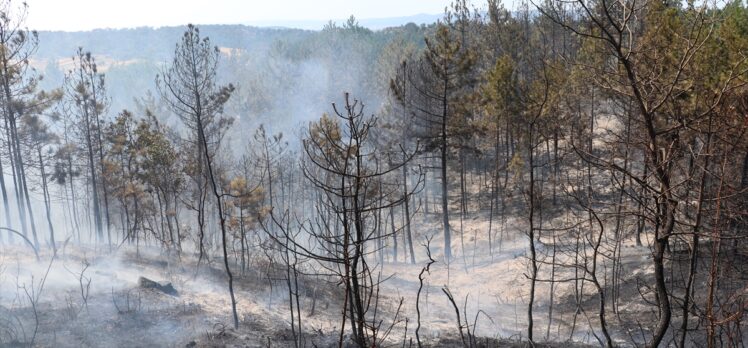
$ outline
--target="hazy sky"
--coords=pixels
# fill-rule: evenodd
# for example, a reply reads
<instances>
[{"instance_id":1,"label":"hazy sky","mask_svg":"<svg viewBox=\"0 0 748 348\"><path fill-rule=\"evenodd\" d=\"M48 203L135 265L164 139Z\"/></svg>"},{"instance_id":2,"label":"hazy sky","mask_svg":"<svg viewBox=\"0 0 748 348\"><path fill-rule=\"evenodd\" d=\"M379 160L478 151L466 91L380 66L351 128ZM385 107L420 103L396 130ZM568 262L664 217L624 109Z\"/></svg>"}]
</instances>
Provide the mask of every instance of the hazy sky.
<instances>
[{"instance_id":1,"label":"hazy sky","mask_svg":"<svg viewBox=\"0 0 748 348\"><path fill-rule=\"evenodd\" d=\"M424 13L431 14L441 13L450 0L26 0L29 6L29 14L27 22L29 28L39 30L85 30L97 28L120 28L144 26L159 26L180 25L188 23L203 24L240 24L254 22L339 19L346 18L352 14L359 18L376 18L405 16Z\"/></svg>"}]
</instances>

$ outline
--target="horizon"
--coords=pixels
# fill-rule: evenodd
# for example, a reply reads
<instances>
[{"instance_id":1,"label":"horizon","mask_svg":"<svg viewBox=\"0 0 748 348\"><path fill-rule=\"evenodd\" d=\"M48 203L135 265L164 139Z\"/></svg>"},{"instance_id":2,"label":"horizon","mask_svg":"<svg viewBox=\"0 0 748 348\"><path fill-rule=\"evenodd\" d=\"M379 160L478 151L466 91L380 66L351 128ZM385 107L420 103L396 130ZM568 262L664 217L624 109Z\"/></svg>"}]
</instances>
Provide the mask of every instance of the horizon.
<instances>
[{"instance_id":1,"label":"horizon","mask_svg":"<svg viewBox=\"0 0 748 348\"><path fill-rule=\"evenodd\" d=\"M440 16L451 1L440 0L411 1L404 4L395 0L384 0L375 5L362 0L347 1L337 0L324 0L311 3L297 0L288 0L257 3L238 0L215 0L213 6L203 6L196 0L181 1L176 4L172 1L160 1L134 0L127 3L116 1L72 0L63 2L52 0L27 0L28 8L27 26L38 31L51 31L74 32L108 29L158 28L180 26L190 23L197 25L244 25L260 27L281 27L294 29L319 30L325 23L332 21L340 24L353 14L366 28L365 22L391 19ZM88 15L92 7L106 7L107 11L94 17Z\"/></svg>"},{"instance_id":2,"label":"horizon","mask_svg":"<svg viewBox=\"0 0 748 348\"><path fill-rule=\"evenodd\" d=\"M190 24L197 26L242 26L261 29L278 29L295 30L318 31L323 29L324 25L332 22L338 25L343 25L349 18L333 18L335 19L318 20L314 19L306 20L269 20L253 21L242 23L202 23L188 22L180 24L173 24L153 26L154 25L147 25L128 27L99 27L87 29L75 30L45 29L40 29L29 26L28 29L40 32L79 33L98 31L109 31L144 29L157 30L165 28L174 28L185 27ZM412 15L392 17L362 18L354 16L359 25L368 29L376 31L386 28L400 26L410 23L414 23L418 25L424 24L428 25L434 23L443 17L443 13L434 14L422 13ZM429 19L426 21L419 19Z\"/></svg>"}]
</instances>

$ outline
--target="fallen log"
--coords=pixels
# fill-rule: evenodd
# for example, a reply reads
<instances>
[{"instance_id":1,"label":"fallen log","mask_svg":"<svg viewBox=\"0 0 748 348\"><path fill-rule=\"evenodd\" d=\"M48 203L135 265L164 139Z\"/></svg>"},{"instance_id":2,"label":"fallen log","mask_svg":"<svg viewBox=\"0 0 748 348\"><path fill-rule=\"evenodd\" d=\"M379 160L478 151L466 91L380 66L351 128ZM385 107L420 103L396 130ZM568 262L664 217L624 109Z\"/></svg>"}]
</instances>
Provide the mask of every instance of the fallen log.
<instances>
[{"instance_id":1,"label":"fallen log","mask_svg":"<svg viewBox=\"0 0 748 348\"><path fill-rule=\"evenodd\" d=\"M170 282L159 282L140 276L138 282L138 283L141 288L152 289L159 291L168 295L175 296L179 296L177 291Z\"/></svg>"}]
</instances>

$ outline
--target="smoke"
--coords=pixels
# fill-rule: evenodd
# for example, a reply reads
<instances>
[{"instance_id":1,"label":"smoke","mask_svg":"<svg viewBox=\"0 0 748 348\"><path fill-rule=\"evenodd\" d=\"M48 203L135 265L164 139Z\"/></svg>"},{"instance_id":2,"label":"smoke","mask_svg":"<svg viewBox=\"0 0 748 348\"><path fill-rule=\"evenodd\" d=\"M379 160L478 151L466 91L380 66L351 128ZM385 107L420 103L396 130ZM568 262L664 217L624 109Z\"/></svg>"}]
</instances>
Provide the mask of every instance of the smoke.
<instances>
[{"instance_id":1,"label":"smoke","mask_svg":"<svg viewBox=\"0 0 748 348\"><path fill-rule=\"evenodd\" d=\"M208 267L197 268L191 255L179 261L157 246L152 248L121 243L128 232L119 227L122 213L110 195L110 234L105 230L103 240L96 236L90 182L83 167L80 176L75 178L73 193L67 184L49 183L51 197L49 223L38 177L30 177L30 205L35 215L22 226L20 209L25 209L25 202L15 202L16 195L6 175L11 219L2 224L38 240L42 258L37 262L32 251L15 236L12 243L0 244L2 269L0 273L0 312L15 319L14 332L25 332L38 323L40 335L36 343L45 346L128 346L145 345L166 346L183 345L205 332L214 330L217 323L228 322L228 300L224 273ZM219 64L218 84L235 84L236 90L223 114L236 120L225 138L220 157L230 164L244 154L255 130L263 124L269 135L283 133L291 151L299 148L302 129L325 113L332 113L332 102L341 105L344 91L367 105L365 114L373 114L385 98L378 83L386 80L387 76L376 76L374 67L385 44L394 34L345 31L291 32L299 37L275 35L256 46L230 47L218 36L211 36L221 48L222 58ZM161 102L153 83L159 67L169 61L162 55L118 58L116 52L92 44L84 46L104 65L110 107L104 116L104 121L112 121L122 108L133 110L141 118L147 109L177 133L184 133L181 123ZM244 311L269 314L262 318L285 317L288 293L269 278L267 287L243 283L238 297ZM138 288L139 277L172 282L182 296L175 298ZM59 87L62 77L61 68L51 59L45 69L50 77L43 84L48 89ZM183 204L179 213L184 235L196 235L191 212ZM217 219L208 216L206 243L216 236ZM30 342L30 335L12 337L0 335L0 345L8 341ZM57 256L49 244L51 228L55 231ZM182 244L185 255L195 249L188 239ZM318 328L333 323L320 316ZM178 36L161 49L170 52ZM32 232L32 221L35 225L36 239ZM338 312L334 308L329 311L336 317ZM39 312L47 319L38 321ZM159 244L151 238L146 244ZM142 43L150 47L156 41Z\"/></svg>"},{"instance_id":2,"label":"smoke","mask_svg":"<svg viewBox=\"0 0 748 348\"><path fill-rule=\"evenodd\" d=\"M421 41L423 36L417 34L424 29L413 26L373 32L359 27L336 27L321 31L261 29L241 26L205 26L201 33L221 50L217 84L224 85L230 83L238 87L223 111L235 121L224 139L220 157L230 163L244 155L256 129L262 124L271 136L281 132L291 151L299 150L302 131L310 121L316 120L324 113L332 113L332 103L341 103L344 91L366 105L365 114L375 114L386 97L386 87L390 72L379 69L380 61L397 61L385 54L393 42ZM100 72L104 73L109 107L103 115L104 121L111 121L123 109L133 110L136 118L143 117L147 109L178 134L184 134L183 124L165 106L156 90L154 81L162 66L169 63L174 47L184 29L180 26L156 29L113 30L78 33L43 32L40 36L40 47L32 62L45 77L40 87L49 90L62 86L64 72L72 68L70 56L80 46L94 55ZM69 192L70 188L53 182L49 183L52 201L50 218L58 244L67 239L81 243L102 242L117 244L122 240L98 240L93 229L92 199L85 168L78 168L81 176L74 179L76 192ZM31 184L31 203L38 240L42 244L49 243L50 233L40 185ZM1 224L27 234L33 241L31 219L27 217L26 228L22 227L19 208L26 203L18 204L8 174L6 178L12 219ZM112 211L110 228L115 229L119 219L118 212ZM59 134L66 133L58 123L52 128ZM121 238L125 231L111 231L112 235Z\"/></svg>"},{"instance_id":3,"label":"smoke","mask_svg":"<svg viewBox=\"0 0 748 348\"><path fill-rule=\"evenodd\" d=\"M182 346L214 329L214 325L229 321L225 311L225 286L208 271L195 275L193 269L184 268L155 249L136 250L125 248L111 253L104 249L67 246L55 256L50 252L44 252L39 262L23 248L6 246L0 260L0 313L12 320L0 321L0 345L13 341L29 343L36 323L36 317L40 316L38 332L35 343L44 346ZM139 288L138 281L140 277L171 282L181 294L178 298L152 290ZM10 330L21 334L13 336L4 333Z\"/></svg>"}]
</instances>

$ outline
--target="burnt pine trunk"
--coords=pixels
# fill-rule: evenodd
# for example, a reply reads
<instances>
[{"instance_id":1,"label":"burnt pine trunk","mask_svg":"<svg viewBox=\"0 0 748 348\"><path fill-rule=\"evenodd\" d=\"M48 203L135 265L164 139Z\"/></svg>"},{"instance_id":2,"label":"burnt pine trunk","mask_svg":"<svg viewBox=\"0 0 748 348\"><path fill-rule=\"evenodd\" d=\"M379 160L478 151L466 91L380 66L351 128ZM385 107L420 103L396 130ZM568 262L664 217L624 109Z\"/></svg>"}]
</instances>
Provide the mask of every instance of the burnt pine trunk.
<instances>
[{"instance_id":1,"label":"burnt pine trunk","mask_svg":"<svg viewBox=\"0 0 748 348\"><path fill-rule=\"evenodd\" d=\"M20 145L16 131L15 117L15 111L12 105L13 95L10 86L10 76L9 61L4 49L2 53L3 74L2 74L4 110L6 131L12 172L13 173L14 185L16 196L16 202L18 210L22 234L27 237L28 231L26 221L26 212L23 203L24 198L22 193L24 192L21 179L22 176L20 168L21 164L18 163L20 158ZM0 32L0 40L5 43L9 38L5 37L5 32Z\"/></svg>"},{"instance_id":2,"label":"burnt pine trunk","mask_svg":"<svg viewBox=\"0 0 748 348\"><path fill-rule=\"evenodd\" d=\"M30 199L26 177L25 168L19 154L19 167L21 174L21 180L24 192L25 199L27 208L29 213L29 217L30 225L34 242L36 247L39 248L39 244L35 221L31 204Z\"/></svg>"},{"instance_id":3,"label":"burnt pine trunk","mask_svg":"<svg viewBox=\"0 0 748 348\"><path fill-rule=\"evenodd\" d=\"M97 150L99 157L99 164L101 175L104 175L104 155L103 144L101 136L101 126L98 107L97 86L95 79L98 76L94 74L90 74L89 77L91 84L91 88L93 104L92 112L96 126L96 132L98 144ZM104 212L104 226L106 227L107 237L107 242L110 249L111 247L111 232L109 227L110 223L110 217L108 199L108 193L107 186L104 182L103 176L101 185L103 194Z\"/></svg>"},{"instance_id":4,"label":"burnt pine trunk","mask_svg":"<svg viewBox=\"0 0 748 348\"><path fill-rule=\"evenodd\" d=\"M441 174L441 184L442 198L441 202L442 208L442 217L444 232L444 255L446 260L448 261L452 258L451 245L451 234L449 220L448 195L447 159L448 144L447 143L447 126L448 104L448 88L449 82L447 77L445 77L443 89L441 126L441 132L440 136L441 140L440 148Z\"/></svg>"},{"instance_id":5,"label":"burnt pine trunk","mask_svg":"<svg viewBox=\"0 0 748 348\"><path fill-rule=\"evenodd\" d=\"M529 127L528 138L528 153L529 179L528 202L529 213L528 217L529 227L528 235L530 250L531 273L530 276L530 290L527 313L528 317L528 340L533 343L533 308L535 296L535 289L538 270L535 243L535 229L534 225L535 203L535 186L534 163L534 148L533 144L534 132L534 125L531 123Z\"/></svg>"},{"instance_id":6,"label":"burnt pine trunk","mask_svg":"<svg viewBox=\"0 0 748 348\"><path fill-rule=\"evenodd\" d=\"M711 146L711 125L712 119L710 113L709 124L709 131L706 138L704 166L701 172L699 184L696 212L692 233L693 234L689 264L689 271L684 292L682 308L682 320L680 329L679 346L684 348L688 329L689 313L689 309L691 305L693 285L698 265L699 236L703 211L703 207L706 182L706 176L709 169L711 156L710 154ZM697 159L694 158L692 164Z\"/></svg>"},{"instance_id":7,"label":"burnt pine trunk","mask_svg":"<svg viewBox=\"0 0 748 348\"><path fill-rule=\"evenodd\" d=\"M12 228L11 224L11 220L9 204L6 186L5 181L4 170L2 165L2 161L0 159L0 189L2 193L2 197L3 201L5 216L5 222L4 227ZM8 232L8 241L11 242L13 241L13 234L10 232ZM0 241L3 239L0 235Z\"/></svg>"},{"instance_id":8,"label":"burnt pine trunk","mask_svg":"<svg viewBox=\"0 0 748 348\"><path fill-rule=\"evenodd\" d=\"M43 159L41 149L41 145L37 145L37 152L39 163L40 173L42 181L42 185L44 202L46 213L46 217L48 224L50 236L50 240L49 242L52 247L54 254L57 252L55 238L54 229L51 217L50 201L50 197L49 192Z\"/></svg>"},{"instance_id":9,"label":"burnt pine trunk","mask_svg":"<svg viewBox=\"0 0 748 348\"><path fill-rule=\"evenodd\" d=\"M228 284L231 301L234 328L238 329L239 323L236 305L236 301L233 286L233 276L230 269L228 256L227 243L226 218L224 214L221 196L218 189L213 170L212 163L208 149L208 144L206 140L202 123L201 116L197 116L197 120L199 141L204 153L207 172L211 183L212 191L215 197L220 221L222 246L224 264L228 279ZM200 96L196 95L198 110L200 110Z\"/></svg>"},{"instance_id":10,"label":"burnt pine trunk","mask_svg":"<svg viewBox=\"0 0 748 348\"><path fill-rule=\"evenodd\" d=\"M95 154L92 130L93 125L91 121L91 115L89 111L89 100L85 97L82 107L84 122L84 134L85 138L86 154L88 162L89 172L91 178L92 202L94 212L95 228L97 241L101 242L103 239L103 226L100 203L96 165L94 158ZM83 54L79 52L79 62L81 65L79 69L80 84L85 80L83 68Z\"/></svg>"},{"instance_id":11,"label":"burnt pine trunk","mask_svg":"<svg viewBox=\"0 0 748 348\"><path fill-rule=\"evenodd\" d=\"M410 197L408 193L408 186L407 179L408 181L407 172L407 164L405 164L402 169L403 173L403 193L405 196L404 204L405 214L405 224L411 263L412 264L416 263L414 250L411 229L411 221L410 210L409 205Z\"/></svg>"}]
</instances>

